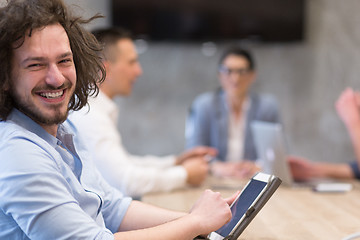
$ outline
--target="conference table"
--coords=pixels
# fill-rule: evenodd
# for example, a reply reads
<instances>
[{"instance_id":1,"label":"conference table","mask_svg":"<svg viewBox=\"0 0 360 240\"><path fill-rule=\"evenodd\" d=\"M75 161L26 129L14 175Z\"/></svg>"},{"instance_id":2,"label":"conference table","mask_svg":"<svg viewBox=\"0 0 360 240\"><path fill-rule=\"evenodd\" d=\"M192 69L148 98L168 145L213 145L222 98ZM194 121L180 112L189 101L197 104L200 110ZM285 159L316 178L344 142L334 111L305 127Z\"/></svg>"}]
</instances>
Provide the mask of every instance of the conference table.
<instances>
[{"instance_id":1,"label":"conference table","mask_svg":"<svg viewBox=\"0 0 360 240\"><path fill-rule=\"evenodd\" d=\"M288 187L281 185L264 207L257 215L241 235L238 239L257 240L306 240L319 239L330 240L335 239L340 240L350 235L360 231L360 182L354 181L348 181L353 185L352 190L340 193L313 192L312 188L303 186L299 187ZM193 204L205 189L211 189L221 193L223 197L230 197L237 189L241 189L247 183L244 180L224 179L209 177L204 185L197 188L189 187L182 189L164 193L152 193L144 195L142 201L158 206L174 210L185 211L189 211Z\"/></svg>"}]
</instances>

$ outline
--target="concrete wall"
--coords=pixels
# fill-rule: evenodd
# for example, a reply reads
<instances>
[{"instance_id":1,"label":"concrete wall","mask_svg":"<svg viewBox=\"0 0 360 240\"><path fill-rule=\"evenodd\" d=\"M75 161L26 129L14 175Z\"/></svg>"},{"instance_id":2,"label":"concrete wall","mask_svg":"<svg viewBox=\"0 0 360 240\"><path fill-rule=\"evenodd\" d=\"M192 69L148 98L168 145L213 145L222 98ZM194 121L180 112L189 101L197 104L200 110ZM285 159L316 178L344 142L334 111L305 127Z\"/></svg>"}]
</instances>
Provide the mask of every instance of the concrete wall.
<instances>
[{"instance_id":1,"label":"concrete wall","mask_svg":"<svg viewBox=\"0 0 360 240\"><path fill-rule=\"evenodd\" d=\"M282 116L288 139L289 151L294 154L299 154L317 160L325 160L333 162L348 161L354 157L345 128L337 116L333 106L338 96L347 85L360 89L360 31L359 0L346 0L346 2L337 0L308 0L307 9L307 38L305 42L296 44L286 44L250 45L254 53L258 68L258 78L253 90L273 94L278 98L282 111ZM139 56L144 70L144 75L138 79L131 97L117 100L121 113L119 124L124 143L130 152L138 154L152 153L161 155L182 152L184 144L184 124L188 108L195 97L200 93L214 89L218 86L216 75L216 65L219 55L225 44L217 45L217 51L211 58L204 55L200 44L191 44L149 43L147 51ZM72 1L68 0L65 2L77 4L84 9L84 14L89 15L99 11L109 17L99 21L88 28L110 25L110 0L101 1L91 0Z\"/></svg>"},{"instance_id":2,"label":"concrete wall","mask_svg":"<svg viewBox=\"0 0 360 240\"><path fill-rule=\"evenodd\" d=\"M349 161L354 157L345 128L337 116L333 106L340 92L348 85L359 89L360 57L359 53L360 37L359 17L356 9L360 8L360 1L352 0L348 1L344 4L336 0L309 0L307 6L307 38L305 42L298 44L251 45L257 62L258 70L258 79L254 87L254 91L270 93L276 95L282 108L282 116L286 131L290 153L297 154L317 160L325 160L334 162ZM218 50L214 56L208 57L201 54L201 44L159 44L151 43L147 51L139 57L144 69L144 74L135 85L133 95L127 99L121 99L117 102L123 111L118 125L123 135L125 145L133 153L142 154L146 153L163 154L180 152L183 148L184 142L184 123L188 108L195 96L202 92L214 89L218 86L216 75L216 65L219 54L226 45L218 44Z\"/></svg>"},{"instance_id":3,"label":"concrete wall","mask_svg":"<svg viewBox=\"0 0 360 240\"><path fill-rule=\"evenodd\" d=\"M92 29L97 27L101 27L108 26L111 24L111 17L110 4L111 4L110 0L101 0L103 1L95 0L64 0L68 5L72 5L77 13L82 16L86 17L90 17L98 13L99 13L104 16L104 18L95 20L95 21L87 26L86 26L88 29Z\"/></svg>"},{"instance_id":4,"label":"concrete wall","mask_svg":"<svg viewBox=\"0 0 360 240\"><path fill-rule=\"evenodd\" d=\"M99 13L105 16L105 18L98 20L97 20L89 25L88 28L91 29L95 27L100 27L107 26L111 24L111 15L110 7L111 3L110 0L105 0L101 1L95 0L64 0L65 3L74 7L76 13L80 14L81 16L90 17L96 14L97 13ZM0 0L0 7L2 7L6 5L7 0Z\"/></svg>"}]
</instances>

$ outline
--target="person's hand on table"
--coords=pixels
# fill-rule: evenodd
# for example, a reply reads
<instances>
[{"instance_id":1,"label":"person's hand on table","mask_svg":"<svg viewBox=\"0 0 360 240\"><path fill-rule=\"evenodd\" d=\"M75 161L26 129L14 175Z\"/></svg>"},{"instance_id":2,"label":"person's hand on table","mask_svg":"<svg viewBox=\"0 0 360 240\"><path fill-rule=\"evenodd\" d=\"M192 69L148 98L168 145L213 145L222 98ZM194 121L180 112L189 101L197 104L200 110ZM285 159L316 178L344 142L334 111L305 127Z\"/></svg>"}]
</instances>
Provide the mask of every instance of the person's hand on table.
<instances>
[{"instance_id":1,"label":"person's hand on table","mask_svg":"<svg viewBox=\"0 0 360 240\"><path fill-rule=\"evenodd\" d=\"M178 165L182 164L186 161L188 160L192 160L194 158L201 157L205 159L206 161L206 157L214 157L217 155L217 151L215 148L204 146L199 146L188 150L177 156L175 164Z\"/></svg>"},{"instance_id":2,"label":"person's hand on table","mask_svg":"<svg viewBox=\"0 0 360 240\"><path fill-rule=\"evenodd\" d=\"M308 180L315 177L320 177L321 175L321 168L320 170L316 163L314 163L307 159L302 157L290 155L287 158L287 159L293 178L298 181L303 181Z\"/></svg>"},{"instance_id":3,"label":"person's hand on table","mask_svg":"<svg viewBox=\"0 0 360 240\"><path fill-rule=\"evenodd\" d=\"M181 164L185 169L187 173L187 180L186 178L187 183L194 186L198 186L202 184L205 180L208 174L209 170L209 165L207 160L206 160L202 157L194 157L192 158L187 160Z\"/></svg>"},{"instance_id":4,"label":"person's hand on table","mask_svg":"<svg viewBox=\"0 0 360 240\"><path fill-rule=\"evenodd\" d=\"M254 162L245 160L246 161L236 162L227 162L215 161L211 166L211 171L214 176L221 177L227 177L244 179L249 178L255 174L256 172L260 171L260 167Z\"/></svg>"}]
</instances>

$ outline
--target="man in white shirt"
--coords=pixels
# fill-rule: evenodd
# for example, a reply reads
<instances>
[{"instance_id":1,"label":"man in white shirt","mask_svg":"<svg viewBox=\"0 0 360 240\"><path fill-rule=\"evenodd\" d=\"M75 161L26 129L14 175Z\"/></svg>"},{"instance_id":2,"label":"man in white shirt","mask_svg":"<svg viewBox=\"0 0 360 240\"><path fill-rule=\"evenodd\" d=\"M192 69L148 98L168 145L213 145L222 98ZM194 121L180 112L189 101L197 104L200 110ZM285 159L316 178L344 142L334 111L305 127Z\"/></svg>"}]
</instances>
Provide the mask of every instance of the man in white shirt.
<instances>
[{"instance_id":1,"label":"man in white shirt","mask_svg":"<svg viewBox=\"0 0 360 240\"><path fill-rule=\"evenodd\" d=\"M216 155L216 150L208 147L200 147L194 148L177 157L173 156L160 157L156 156L135 156L128 153L122 143L121 136L117 128L117 117L119 113L117 106L112 99L117 96L128 96L131 92L133 83L142 73L135 46L130 34L126 30L117 28L96 30L94 34L97 38L99 42L103 44L104 48L101 56L106 70L106 79L100 86L100 94L95 98L89 99L90 108L85 108L70 115L70 119L74 122L76 126L86 137L89 144L90 144L96 165L106 180L113 186L130 196L137 197L149 192L160 191L168 191L186 186L188 184L197 186L201 184L207 176L208 170L208 164L205 158L206 155Z\"/></svg>"}]
</instances>

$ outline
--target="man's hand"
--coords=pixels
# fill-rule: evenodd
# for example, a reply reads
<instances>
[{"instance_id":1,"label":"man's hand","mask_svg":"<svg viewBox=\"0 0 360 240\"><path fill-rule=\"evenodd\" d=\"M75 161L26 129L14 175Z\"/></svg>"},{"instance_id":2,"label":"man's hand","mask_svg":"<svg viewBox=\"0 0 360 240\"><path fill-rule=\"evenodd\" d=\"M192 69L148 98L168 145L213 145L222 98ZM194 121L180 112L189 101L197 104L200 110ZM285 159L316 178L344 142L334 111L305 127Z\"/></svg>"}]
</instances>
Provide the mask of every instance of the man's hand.
<instances>
[{"instance_id":1,"label":"man's hand","mask_svg":"<svg viewBox=\"0 0 360 240\"><path fill-rule=\"evenodd\" d=\"M209 170L208 162L202 157L195 157L197 158L192 158L185 161L182 165L186 170L187 172L187 183L194 186L199 186L206 178L208 174Z\"/></svg>"},{"instance_id":2,"label":"man's hand","mask_svg":"<svg viewBox=\"0 0 360 240\"><path fill-rule=\"evenodd\" d=\"M240 169L235 176L236 177L241 178L245 178L247 179L252 177L255 173L260 171L261 169L255 162L247 160L240 162L239 169L240 167Z\"/></svg>"},{"instance_id":3,"label":"man's hand","mask_svg":"<svg viewBox=\"0 0 360 240\"><path fill-rule=\"evenodd\" d=\"M309 160L308 159L296 156L288 156L287 160L292 174L293 178L298 181L303 181L308 180L315 177L322 177L322 171L321 167L318 167L316 163L314 163Z\"/></svg>"},{"instance_id":4,"label":"man's hand","mask_svg":"<svg viewBox=\"0 0 360 240\"><path fill-rule=\"evenodd\" d=\"M287 159L293 176L295 180L301 181L308 180L312 178L341 178L354 178L353 172L348 164L344 163L339 163L317 162L312 162L309 160L301 157L295 156L288 156Z\"/></svg>"},{"instance_id":5,"label":"man's hand","mask_svg":"<svg viewBox=\"0 0 360 240\"><path fill-rule=\"evenodd\" d=\"M360 104L360 94L354 91L350 88L346 88L342 93L338 99L335 105L338 114L348 129L352 129L353 125L360 124L360 110L359 112Z\"/></svg>"},{"instance_id":6,"label":"man's hand","mask_svg":"<svg viewBox=\"0 0 360 240\"><path fill-rule=\"evenodd\" d=\"M236 198L236 193L231 197L227 199L223 199L220 194L220 193L209 190L205 190L205 191L197 201L194 205L190 211L190 214L198 218L200 223L199 229L202 235L206 235L215 230L218 229L231 220L232 215L230 209L229 204Z\"/></svg>"},{"instance_id":7,"label":"man's hand","mask_svg":"<svg viewBox=\"0 0 360 240\"><path fill-rule=\"evenodd\" d=\"M186 151L178 156L176 159L176 165L179 165L183 163L188 160L190 160L196 157L215 156L217 155L217 150L213 148L204 146L200 146L196 147Z\"/></svg>"},{"instance_id":8,"label":"man's hand","mask_svg":"<svg viewBox=\"0 0 360 240\"><path fill-rule=\"evenodd\" d=\"M218 161L213 163L211 167L211 171L215 176L222 177L230 177L235 178L246 179L250 177L260 170L260 167L253 162L252 161L232 162L222 162Z\"/></svg>"}]
</instances>

